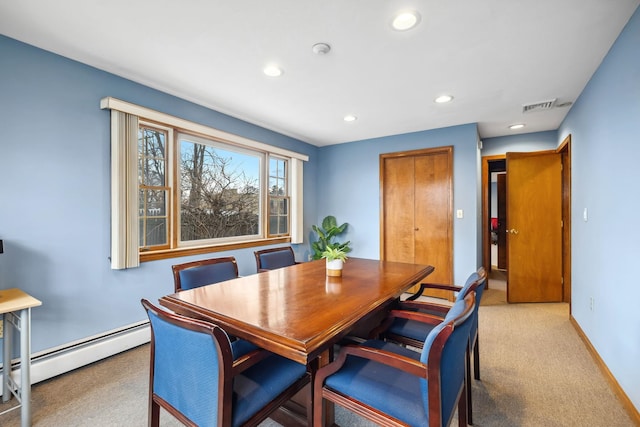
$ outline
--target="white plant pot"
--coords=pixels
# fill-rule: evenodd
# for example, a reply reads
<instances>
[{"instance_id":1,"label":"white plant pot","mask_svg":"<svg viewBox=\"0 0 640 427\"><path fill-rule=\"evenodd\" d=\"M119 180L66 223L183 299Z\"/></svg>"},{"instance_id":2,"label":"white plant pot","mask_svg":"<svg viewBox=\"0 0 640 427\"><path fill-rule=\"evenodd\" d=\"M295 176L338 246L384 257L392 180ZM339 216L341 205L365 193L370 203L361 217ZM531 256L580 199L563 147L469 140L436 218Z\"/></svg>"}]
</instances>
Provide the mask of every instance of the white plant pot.
<instances>
[{"instance_id":1,"label":"white plant pot","mask_svg":"<svg viewBox=\"0 0 640 427\"><path fill-rule=\"evenodd\" d=\"M327 275L330 276L342 276L343 262L342 260L333 260L331 261L327 260L326 263Z\"/></svg>"}]
</instances>

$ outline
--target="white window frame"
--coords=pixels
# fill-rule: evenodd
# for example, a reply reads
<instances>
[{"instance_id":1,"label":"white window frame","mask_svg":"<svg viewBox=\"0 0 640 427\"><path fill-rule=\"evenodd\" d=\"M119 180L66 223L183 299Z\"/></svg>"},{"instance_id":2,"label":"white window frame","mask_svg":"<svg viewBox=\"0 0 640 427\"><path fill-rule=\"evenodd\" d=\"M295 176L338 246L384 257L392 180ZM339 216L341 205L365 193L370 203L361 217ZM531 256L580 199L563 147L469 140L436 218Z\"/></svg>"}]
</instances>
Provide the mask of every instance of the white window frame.
<instances>
[{"instance_id":1,"label":"white window frame","mask_svg":"<svg viewBox=\"0 0 640 427\"><path fill-rule=\"evenodd\" d=\"M137 197L138 191L137 168L137 146L138 120L157 124L187 133L198 135L249 150L263 152L267 161L270 154L287 159L288 163L290 195L290 243L297 244L303 242L303 162L308 161L308 156L229 133L213 128L110 97L101 99L100 108L112 110L112 236L111 263L113 269L139 267L140 255L138 248L138 214ZM146 259L157 259L186 255L183 247L172 247L171 249L153 252L157 258L150 257ZM223 244L201 247L200 254L229 248ZM256 240L266 245L270 239L262 237ZM263 237L268 231L263 228ZM136 123L134 131L130 128ZM172 226L171 233L176 233Z\"/></svg>"},{"instance_id":2,"label":"white window frame","mask_svg":"<svg viewBox=\"0 0 640 427\"><path fill-rule=\"evenodd\" d=\"M266 234L265 225L265 221L260 221L258 229L258 234L222 238L204 239L189 241L182 240L180 224L173 229L177 238L177 243L179 247L193 247L205 245L217 245L244 241L248 240L261 240ZM183 132L178 132L174 153L180 152L180 144L183 139L193 143L204 145L225 150L229 149L229 145L219 141ZM236 145L232 147L236 152L253 155L259 154L259 171L268 170L268 165L266 161L268 154L263 152L259 152ZM176 186L174 193L177 196L176 205L179 209L180 201L180 173L177 173ZM264 218L265 207L263 194L265 190L261 188L261 195L258 208L261 213L260 218ZM176 164L175 171L179 172L180 166ZM264 182L264 173L260 178L261 182ZM179 213L176 211L176 218L179 218ZM263 183L260 187L264 187Z\"/></svg>"}]
</instances>

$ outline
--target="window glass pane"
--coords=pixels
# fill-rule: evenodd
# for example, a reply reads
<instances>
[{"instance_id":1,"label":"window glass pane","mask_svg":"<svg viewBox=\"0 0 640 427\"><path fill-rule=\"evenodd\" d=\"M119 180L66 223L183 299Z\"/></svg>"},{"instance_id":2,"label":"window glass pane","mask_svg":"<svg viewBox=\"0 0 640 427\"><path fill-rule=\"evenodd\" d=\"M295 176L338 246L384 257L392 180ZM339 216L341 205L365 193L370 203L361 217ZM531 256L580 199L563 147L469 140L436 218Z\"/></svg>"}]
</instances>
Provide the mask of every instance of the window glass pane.
<instances>
[{"instance_id":1,"label":"window glass pane","mask_svg":"<svg viewBox=\"0 0 640 427\"><path fill-rule=\"evenodd\" d=\"M286 196L286 160L273 157L270 157L269 164L269 194L275 196Z\"/></svg>"},{"instance_id":2,"label":"window glass pane","mask_svg":"<svg viewBox=\"0 0 640 427\"><path fill-rule=\"evenodd\" d=\"M269 195L278 195L278 181L277 179L273 177L269 177Z\"/></svg>"},{"instance_id":3,"label":"window glass pane","mask_svg":"<svg viewBox=\"0 0 640 427\"><path fill-rule=\"evenodd\" d=\"M278 228L278 217L276 216L270 216L269 219L269 229L272 231L269 233L273 234L277 234Z\"/></svg>"},{"instance_id":4,"label":"window glass pane","mask_svg":"<svg viewBox=\"0 0 640 427\"><path fill-rule=\"evenodd\" d=\"M288 224L285 217L279 216L269 216L269 224L272 235L276 235L287 234L288 230Z\"/></svg>"},{"instance_id":5,"label":"window glass pane","mask_svg":"<svg viewBox=\"0 0 640 427\"><path fill-rule=\"evenodd\" d=\"M149 186L165 186L165 161L166 133L160 130L141 127L138 134L139 184Z\"/></svg>"},{"instance_id":6,"label":"window glass pane","mask_svg":"<svg viewBox=\"0 0 640 427\"><path fill-rule=\"evenodd\" d=\"M161 190L155 190L141 189L139 192L139 207L140 239L139 246L144 247L162 245L166 245L168 241L167 214L167 191Z\"/></svg>"},{"instance_id":7,"label":"window glass pane","mask_svg":"<svg viewBox=\"0 0 640 427\"><path fill-rule=\"evenodd\" d=\"M288 198L270 198L269 207L269 235L279 235L288 233L288 225L289 221L288 212Z\"/></svg>"},{"instance_id":8,"label":"window glass pane","mask_svg":"<svg viewBox=\"0 0 640 427\"><path fill-rule=\"evenodd\" d=\"M260 230L260 156L228 147L200 143L187 136L182 136L180 142L180 205L181 241L188 241L258 235Z\"/></svg>"}]
</instances>

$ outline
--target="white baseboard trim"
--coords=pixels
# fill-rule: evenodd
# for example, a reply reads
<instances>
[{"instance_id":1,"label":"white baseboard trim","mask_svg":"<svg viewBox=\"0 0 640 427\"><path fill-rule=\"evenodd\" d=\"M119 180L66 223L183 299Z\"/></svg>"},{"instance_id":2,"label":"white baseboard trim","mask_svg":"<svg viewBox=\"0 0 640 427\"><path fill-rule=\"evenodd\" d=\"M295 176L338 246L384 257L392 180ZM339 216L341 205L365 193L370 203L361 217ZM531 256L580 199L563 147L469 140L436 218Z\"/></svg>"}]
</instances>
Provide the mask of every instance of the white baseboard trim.
<instances>
[{"instance_id":1,"label":"white baseboard trim","mask_svg":"<svg viewBox=\"0 0 640 427\"><path fill-rule=\"evenodd\" d=\"M31 381L32 385L106 358L141 345L150 342L150 330L148 321L143 321L134 324L62 346L32 354L31 359ZM12 364L12 376L16 382L20 383L20 367L19 359L13 359ZM0 396L2 391L0 386Z\"/></svg>"}]
</instances>

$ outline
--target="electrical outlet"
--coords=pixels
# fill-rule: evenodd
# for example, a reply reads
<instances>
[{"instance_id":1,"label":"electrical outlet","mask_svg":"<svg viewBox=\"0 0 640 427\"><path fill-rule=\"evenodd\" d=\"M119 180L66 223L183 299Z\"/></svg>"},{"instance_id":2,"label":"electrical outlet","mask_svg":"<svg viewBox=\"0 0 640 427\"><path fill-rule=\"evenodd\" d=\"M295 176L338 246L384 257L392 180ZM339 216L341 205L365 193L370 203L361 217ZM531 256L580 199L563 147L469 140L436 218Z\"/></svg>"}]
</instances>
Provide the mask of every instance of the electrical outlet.
<instances>
[{"instance_id":1,"label":"electrical outlet","mask_svg":"<svg viewBox=\"0 0 640 427\"><path fill-rule=\"evenodd\" d=\"M590 297L590 310L593 311L594 309L594 297Z\"/></svg>"}]
</instances>

